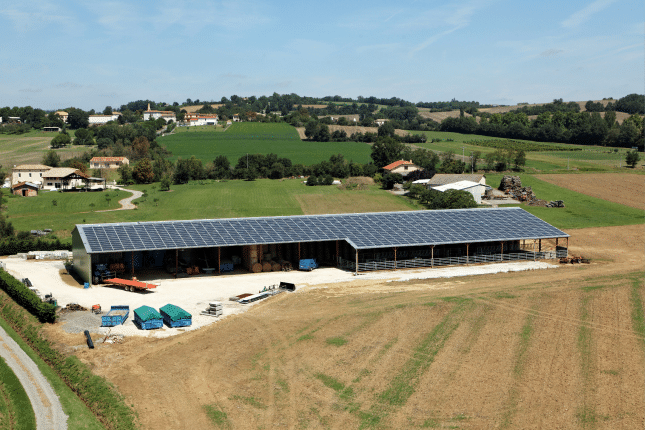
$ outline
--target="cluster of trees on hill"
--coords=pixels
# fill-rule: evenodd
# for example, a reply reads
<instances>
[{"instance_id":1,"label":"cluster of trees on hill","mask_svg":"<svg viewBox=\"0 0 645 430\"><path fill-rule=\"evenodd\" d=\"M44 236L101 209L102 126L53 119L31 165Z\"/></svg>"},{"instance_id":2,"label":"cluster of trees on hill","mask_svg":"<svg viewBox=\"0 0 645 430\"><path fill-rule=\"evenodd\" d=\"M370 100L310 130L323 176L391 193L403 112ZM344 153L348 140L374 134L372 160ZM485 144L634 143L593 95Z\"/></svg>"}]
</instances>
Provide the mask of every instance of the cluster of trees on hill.
<instances>
[{"instance_id":1,"label":"cluster of trees on hill","mask_svg":"<svg viewBox=\"0 0 645 430\"><path fill-rule=\"evenodd\" d=\"M472 117L447 118L441 122L440 129L444 131L449 131L467 134L477 134L514 139L570 143L585 145L601 145L627 147L638 146L643 146L643 119L639 114L634 114L620 125L616 121L616 114L612 111L606 112L604 118L597 112L558 112L553 113L547 112L540 113L537 118L531 121L524 112L511 112L504 114L495 114L482 116L479 123Z\"/></svg>"}]
</instances>

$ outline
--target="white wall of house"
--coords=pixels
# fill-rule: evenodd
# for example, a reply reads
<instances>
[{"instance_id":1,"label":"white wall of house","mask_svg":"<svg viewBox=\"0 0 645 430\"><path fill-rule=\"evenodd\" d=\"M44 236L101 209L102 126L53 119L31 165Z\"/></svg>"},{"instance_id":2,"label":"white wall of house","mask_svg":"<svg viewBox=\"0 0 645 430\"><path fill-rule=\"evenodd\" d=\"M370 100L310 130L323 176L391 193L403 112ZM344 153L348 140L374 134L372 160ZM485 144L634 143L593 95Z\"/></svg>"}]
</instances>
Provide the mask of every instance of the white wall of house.
<instances>
[{"instance_id":1,"label":"white wall of house","mask_svg":"<svg viewBox=\"0 0 645 430\"><path fill-rule=\"evenodd\" d=\"M401 165L391 170L391 173L398 173L402 175L403 176L405 176L415 171L420 169L418 166L414 165Z\"/></svg>"},{"instance_id":2,"label":"white wall of house","mask_svg":"<svg viewBox=\"0 0 645 430\"><path fill-rule=\"evenodd\" d=\"M118 115L114 114L116 115L90 115L89 118L89 125L101 125L105 124L110 121L114 121L118 120Z\"/></svg>"},{"instance_id":3,"label":"white wall of house","mask_svg":"<svg viewBox=\"0 0 645 430\"><path fill-rule=\"evenodd\" d=\"M43 183L42 174L48 170L19 170L17 171L12 171L11 185L21 182L30 182L39 185Z\"/></svg>"}]
</instances>

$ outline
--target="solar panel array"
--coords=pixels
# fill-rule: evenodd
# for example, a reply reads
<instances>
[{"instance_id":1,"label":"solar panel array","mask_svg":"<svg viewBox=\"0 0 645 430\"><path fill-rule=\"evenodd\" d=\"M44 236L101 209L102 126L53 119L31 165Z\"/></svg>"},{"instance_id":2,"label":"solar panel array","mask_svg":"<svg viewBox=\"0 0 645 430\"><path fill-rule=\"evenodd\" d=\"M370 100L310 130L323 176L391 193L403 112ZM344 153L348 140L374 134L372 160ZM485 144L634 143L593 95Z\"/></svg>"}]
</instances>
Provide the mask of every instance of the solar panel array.
<instances>
[{"instance_id":1,"label":"solar panel array","mask_svg":"<svg viewBox=\"0 0 645 430\"><path fill-rule=\"evenodd\" d=\"M147 250L159 250L210 247L340 240L345 240L356 249L502 241L525 239L568 237L565 233L520 208L493 208L454 210L393 212L326 215L223 219L80 225L75 226L88 253L98 253Z\"/></svg>"}]
</instances>

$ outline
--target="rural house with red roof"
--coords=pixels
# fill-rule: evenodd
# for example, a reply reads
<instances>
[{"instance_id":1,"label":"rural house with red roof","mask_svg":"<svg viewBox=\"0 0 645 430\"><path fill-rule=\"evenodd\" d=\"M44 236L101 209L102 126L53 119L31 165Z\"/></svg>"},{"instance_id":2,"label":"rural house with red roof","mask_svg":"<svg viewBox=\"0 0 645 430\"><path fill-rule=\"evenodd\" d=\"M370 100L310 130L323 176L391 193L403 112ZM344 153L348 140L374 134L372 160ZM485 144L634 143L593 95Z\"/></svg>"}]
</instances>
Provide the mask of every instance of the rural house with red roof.
<instances>
[{"instance_id":1,"label":"rural house with red roof","mask_svg":"<svg viewBox=\"0 0 645 430\"><path fill-rule=\"evenodd\" d=\"M125 157L93 157L90 161L90 167L94 169L116 169L124 165L129 165L129 160Z\"/></svg>"},{"instance_id":2,"label":"rural house with red roof","mask_svg":"<svg viewBox=\"0 0 645 430\"><path fill-rule=\"evenodd\" d=\"M417 170L422 169L411 161L403 160L398 160L388 165L383 167L383 170L388 173L397 173L403 175L401 176L406 176L411 173Z\"/></svg>"}]
</instances>

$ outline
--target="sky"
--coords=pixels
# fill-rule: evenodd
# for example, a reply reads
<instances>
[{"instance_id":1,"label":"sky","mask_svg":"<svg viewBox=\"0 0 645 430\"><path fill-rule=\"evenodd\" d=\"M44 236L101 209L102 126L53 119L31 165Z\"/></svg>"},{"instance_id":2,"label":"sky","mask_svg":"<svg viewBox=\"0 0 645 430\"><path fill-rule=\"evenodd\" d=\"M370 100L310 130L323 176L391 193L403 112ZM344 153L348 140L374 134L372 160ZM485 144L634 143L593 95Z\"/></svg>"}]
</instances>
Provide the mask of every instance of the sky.
<instances>
[{"instance_id":1,"label":"sky","mask_svg":"<svg viewBox=\"0 0 645 430\"><path fill-rule=\"evenodd\" d=\"M412 102L462 100L491 104L539 103L561 98L567 101L585 101L645 92L645 3L641 0L616 0L520 1L516 0L322 1L313 2L284 0L168 1L109 0L101 1L0 0L0 106L28 106L49 110L71 107L99 110L145 99L169 103L198 99L218 101L223 97L296 93L301 96L398 97Z\"/></svg>"}]
</instances>

